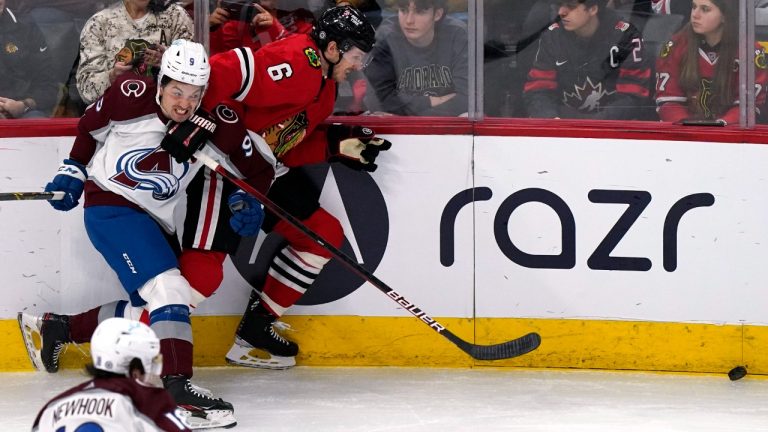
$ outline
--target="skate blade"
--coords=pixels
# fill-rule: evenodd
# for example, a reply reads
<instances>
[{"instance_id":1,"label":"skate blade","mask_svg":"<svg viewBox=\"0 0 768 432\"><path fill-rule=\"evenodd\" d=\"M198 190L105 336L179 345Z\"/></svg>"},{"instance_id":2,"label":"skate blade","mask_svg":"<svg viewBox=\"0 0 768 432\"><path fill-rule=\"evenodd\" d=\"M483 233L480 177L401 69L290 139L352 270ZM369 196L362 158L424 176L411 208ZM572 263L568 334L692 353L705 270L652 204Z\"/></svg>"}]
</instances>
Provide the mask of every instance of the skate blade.
<instances>
[{"instance_id":1,"label":"skate blade","mask_svg":"<svg viewBox=\"0 0 768 432\"><path fill-rule=\"evenodd\" d=\"M255 348L241 346L237 344L233 344L228 353L226 354L225 359L230 365L254 368L276 370L283 370L291 368L296 365L295 357L285 357L272 355L265 351Z\"/></svg>"},{"instance_id":2,"label":"skate blade","mask_svg":"<svg viewBox=\"0 0 768 432\"><path fill-rule=\"evenodd\" d=\"M180 407L177 410L177 415L186 425L189 429L194 430L221 428L232 428L236 426L237 422L232 411L226 410L191 410Z\"/></svg>"},{"instance_id":3,"label":"skate blade","mask_svg":"<svg viewBox=\"0 0 768 432\"><path fill-rule=\"evenodd\" d=\"M40 332L40 324L39 320L32 316L21 312L19 312L17 318L22 337L30 360L34 368L38 371L45 371L42 361L41 355L42 339Z\"/></svg>"}]
</instances>

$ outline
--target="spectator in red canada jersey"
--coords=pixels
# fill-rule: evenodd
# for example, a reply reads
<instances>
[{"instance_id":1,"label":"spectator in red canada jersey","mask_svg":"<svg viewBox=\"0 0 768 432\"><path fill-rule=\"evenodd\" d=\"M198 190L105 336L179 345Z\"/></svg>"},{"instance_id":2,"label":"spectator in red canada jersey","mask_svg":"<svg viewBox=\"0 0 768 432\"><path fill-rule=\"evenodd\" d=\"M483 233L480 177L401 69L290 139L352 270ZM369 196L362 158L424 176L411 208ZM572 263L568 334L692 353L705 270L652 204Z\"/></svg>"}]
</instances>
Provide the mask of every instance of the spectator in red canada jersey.
<instances>
[{"instance_id":1,"label":"spectator in red canada jersey","mask_svg":"<svg viewBox=\"0 0 768 432\"><path fill-rule=\"evenodd\" d=\"M739 119L738 38L738 13L737 4L729 0L693 0L690 21L663 47L657 63L656 103L660 119L667 122L678 122L686 119L699 120L710 120L724 124L736 123ZM754 54L754 63L750 62L749 67L755 67L756 107L765 104L765 86L768 82L768 75L765 48L755 43Z\"/></svg>"}]
</instances>

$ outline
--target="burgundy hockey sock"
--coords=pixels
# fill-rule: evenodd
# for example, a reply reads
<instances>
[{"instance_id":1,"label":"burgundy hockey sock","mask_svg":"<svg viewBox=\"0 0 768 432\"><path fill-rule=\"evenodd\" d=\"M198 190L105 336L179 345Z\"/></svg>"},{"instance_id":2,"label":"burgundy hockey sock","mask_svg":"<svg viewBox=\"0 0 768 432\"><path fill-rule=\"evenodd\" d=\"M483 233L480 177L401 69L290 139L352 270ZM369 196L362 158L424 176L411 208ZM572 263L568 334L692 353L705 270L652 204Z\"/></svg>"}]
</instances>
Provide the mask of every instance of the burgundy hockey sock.
<instances>
[{"instance_id":1,"label":"burgundy hockey sock","mask_svg":"<svg viewBox=\"0 0 768 432\"><path fill-rule=\"evenodd\" d=\"M178 339L173 339L169 338L160 340L160 351L163 357L163 367L162 376L175 375L182 375L191 378L193 373L192 368L193 350L193 346L190 342Z\"/></svg>"},{"instance_id":2,"label":"burgundy hockey sock","mask_svg":"<svg viewBox=\"0 0 768 432\"><path fill-rule=\"evenodd\" d=\"M72 342L79 343L89 342L99 322L99 312L102 306L100 306L85 312L71 316L69 321L70 331L70 335Z\"/></svg>"}]
</instances>

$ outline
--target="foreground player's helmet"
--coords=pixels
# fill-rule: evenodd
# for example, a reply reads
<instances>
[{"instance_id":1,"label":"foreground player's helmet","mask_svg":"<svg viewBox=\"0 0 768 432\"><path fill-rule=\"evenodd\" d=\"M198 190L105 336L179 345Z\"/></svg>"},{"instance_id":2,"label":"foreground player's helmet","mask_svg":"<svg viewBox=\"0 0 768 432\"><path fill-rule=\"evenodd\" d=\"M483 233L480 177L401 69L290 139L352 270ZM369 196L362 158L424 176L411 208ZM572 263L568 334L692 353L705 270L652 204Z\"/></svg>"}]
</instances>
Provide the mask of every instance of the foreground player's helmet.
<instances>
[{"instance_id":1,"label":"foreground player's helmet","mask_svg":"<svg viewBox=\"0 0 768 432\"><path fill-rule=\"evenodd\" d=\"M91 339L91 353L94 367L99 370L130 376L129 365L134 358L138 358L142 364L145 374L159 374L162 363L159 359L160 341L152 329L143 323L122 318L109 318L100 323L97 327Z\"/></svg>"},{"instance_id":2,"label":"foreground player's helmet","mask_svg":"<svg viewBox=\"0 0 768 432\"><path fill-rule=\"evenodd\" d=\"M210 74L210 66L207 54L203 45L198 43L180 39L173 41L163 54L158 79L159 83L166 76L180 82L197 86L206 86L208 82Z\"/></svg>"},{"instance_id":3,"label":"foreground player's helmet","mask_svg":"<svg viewBox=\"0 0 768 432\"><path fill-rule=\"evenodd\" d=\"M371 51L375 42L375 30L364 15L358 10L349 6L342 6L329 9L324 12L313 28L312 32L312 36L318 44L320 48L324 50L330 41L335 41L342 52L348 52L354 45L366 53Z\"/></svg>"}]
</instances>

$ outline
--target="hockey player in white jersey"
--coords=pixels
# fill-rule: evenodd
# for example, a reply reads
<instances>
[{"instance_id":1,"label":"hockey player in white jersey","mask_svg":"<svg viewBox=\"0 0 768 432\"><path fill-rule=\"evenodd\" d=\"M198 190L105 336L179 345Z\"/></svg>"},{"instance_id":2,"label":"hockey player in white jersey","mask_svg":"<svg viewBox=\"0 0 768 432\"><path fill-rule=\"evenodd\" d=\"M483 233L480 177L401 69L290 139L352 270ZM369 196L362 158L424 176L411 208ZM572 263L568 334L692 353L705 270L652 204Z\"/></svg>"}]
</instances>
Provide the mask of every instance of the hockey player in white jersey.
<instances>
[{"instance_id":1,"label":"hockey player in white jersey","mask_svg":"<svg viewBox=\"0 0 768 432\"><path fill-rule=\"evenodd\" d=\"M183 419L179 414L175 402L159 382L159 375L162 365L159 340L152 329L141 323L122 318L111 318L102 322L97 328L91 340L91 351L93 363L85 368L93 378L60 394L47 403L37 415L32 428L33 432L91 431L134 432L165 431L188 431Z\"/></svg>"},{"instance_id":2,"label":"hockey player in white jersey","mask_svg":"<svg viewBox=\"0 0 768 432\"><path fill-rule=\"evenodd\" d=\"M88 341L98 322L112 316L138 317L135 312L144 308L149 311L149 323L160 339L160 348L165 357L162 375L164 384L179 405L203 420L192 428L231 426L235 424L233 405L192 384L192 338L189 311L207 296L195 291L179 271L178 258L179 249L173 215L175 207L202 164L189 156L206 143L202 150L257 189L266 192L274 176L274 167L253 148L266 145L260 137L249 135L234 111L225 105L215 106L212 117L199 107L211 71L203 45L177 39L164 54L157 85L152 78L122 74L97 102L88 108L78 124L79 131L71 152L45 191L65 191L64 200L49 202L58 210L69 210L77 206L81 193L85 192L85 227L91 241L117 275L131 302L116 302L73 316L48 313L39 317L20 312L19 321L30 357L37 368L53 372L57 371L59 353L66 343ZM258 231L265 214L256 200L238 190L229 201L241 201L246 205L233 205L230 221L238 234ZM42 336L42 350L36 348L32 340L35 331Z\"/></svg>"}]
</instances>

